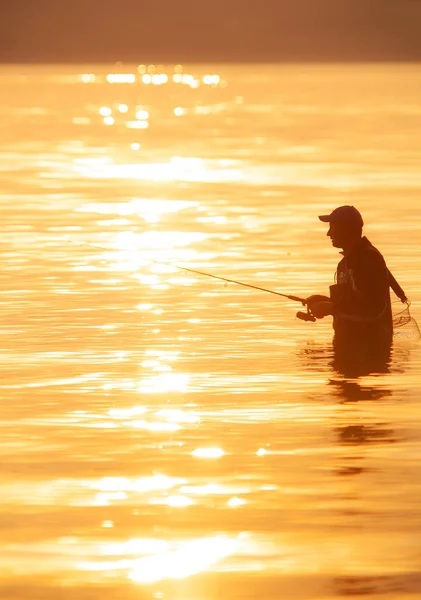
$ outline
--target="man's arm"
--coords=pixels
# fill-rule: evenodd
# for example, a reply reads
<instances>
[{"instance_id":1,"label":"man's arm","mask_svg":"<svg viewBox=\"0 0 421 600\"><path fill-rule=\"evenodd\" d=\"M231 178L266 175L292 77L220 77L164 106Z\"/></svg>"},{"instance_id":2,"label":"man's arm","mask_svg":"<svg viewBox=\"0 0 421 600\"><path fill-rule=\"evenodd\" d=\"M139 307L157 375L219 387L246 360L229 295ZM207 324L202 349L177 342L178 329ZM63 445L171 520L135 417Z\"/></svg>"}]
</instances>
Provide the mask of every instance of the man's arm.
<instances>
[{"instance_id":1,"label":"man's arm","mask_svg":"<svg viewBox=\"0 0 421 600\"><path fill-rule=\"evenodd\" d=\"M334 307L333 303L329 297L321 295L312 295L305 300L310 311L316 318L320 319L326 316L334 314Z\"/></svg>"},{"instance_id":2,"label":"man's arm","mask_svg":"<svg viewBox=\"0 0 421 600\"><path fill-rule=\"evenodd\" d=\"M385 309L389 295L389 274L383 258L379 253L373 250L367 257L363 264L355 273L355 300L357 311L362 317L372 318L377 316Z\"/></svg>"}]
</instances>

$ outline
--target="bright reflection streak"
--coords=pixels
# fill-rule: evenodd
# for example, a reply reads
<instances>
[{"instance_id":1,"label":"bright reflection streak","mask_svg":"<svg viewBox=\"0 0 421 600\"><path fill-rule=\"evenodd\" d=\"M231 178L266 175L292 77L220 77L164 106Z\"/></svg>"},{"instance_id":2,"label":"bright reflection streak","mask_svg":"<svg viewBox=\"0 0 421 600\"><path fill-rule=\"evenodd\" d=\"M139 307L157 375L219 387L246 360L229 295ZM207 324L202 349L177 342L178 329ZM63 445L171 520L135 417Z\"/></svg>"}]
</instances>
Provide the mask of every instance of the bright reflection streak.
<instances>
[{"instance_id":1,"label":"bright reflection streak","mask_svg":"<svg viewBox=\"0 0 421 600\"><path fill-rule=\"evenodd\" d=\"M181 107L176 107L174 110L174 115L177 116L182 116L185 112L183 108Z\"/></svg>"},{"instance_id":2,"label":"bright reflection streak","mask_svg":"<svg viewBox=\"0 0 421 600\"><path fill-rule=\"evenodd\" d=\"M129 579L139 583L153 583L166 579L177 579L186 578L197 573L207 570L218 561L237 552L245 553L256 552L253 548L249 549L248 536L244 533L231 538L225 535L186 541L172 541L152 539L134 539L123 542L99 543L99 553L101 557L111 559L115 556L116 560L84 561L76 565L80 570L95 572L105 572L109 574L113 571L128 571ZM76 537L70 544L75 547L78 541ZM135 559L136 555L143 557ZM67 543L66 550L70 550ZM158 591L154 596L158 597Z\"/></svg>"},{"instance_id":3,"label":"bright reflection streak","mask_svg":"<svg viewBox=\"0 0 421 600\"><path fill-rule=\"evenodd\" d=\"M266 449L262 448L260 448L256 453L256 455L261 456L263 456L269 453Z\"/></svg>"},{"instance_id":4,"label":"bright reflection streak","mask_svg":"<svg viewBox=\"0 0 421 600\"><path fill-rule=\"evenodd\" d=\"M203 82L207 85L217 85L220 81L220 76L218 75L205 75L203 78Z\"/></svg>"},{"instance_id":5,"label":"bright reflection streak","mask_svg":"<svg viewBox=\"0 0 421 600\"><path fill-rule=\"evenodd\" d=\"M181 210L197 207L199 203L194 201L178 200L167 200L144 198L135 198L129 202L121 203L90 203L85 205L78 209L78 212L82 212L95 213L103 215L117 215L121 216L138 215L142 217L149 215L154 216L158 216L175 213Z\"/></svg>"},{"instance_id":6,"label":"bright reflection streak","mask_svg":"<svg viewBox=\"0 0 421 600\"><path fill-rule=\"evenodd\" d=\"M172 372L172 367L168 365L164 365L158 364L153 369L153 371L160 372ZM155 311L154 312L155 314Z\"/></svg>"},{"instance_id":7,"label":"bright reflection streak","mask_svg":"<svg viewBox=\"0 0 421 600\"><path fill-rule=\"evenodd\" d=\"M152 84L157 85L162 85L167 83L168 81L168 76L165 74L154 74L152 77Z\"/></svg>"},{"instance_id":8,"label":"bright reflection streak","mask_svg":"<svg viewBox=\"0 0 421 600\"><path fill-rule=\"evenodd\" d=\"M75 163L84 166L91 168L95 167L98 168L105 168L109 166L113 163L112 159L107 157L83 157L75 159Z\"/></svg>"},{"instance_id":9,"label":"bright reflection streak","mask_svg":"<svg viewBox=\"0 0 421 600\"><path fill-rule=\"evenodd\" d=\"M236 507L244 505L247 503L246 501L240 498L236 497L234 497L229 500L227 504L231 507Z\"/></svg>"},{"instance_id":10,"label":"bright reflection streak","mask_svg":"<svg viewBox=\"0 0 421 600\"><path fill-rule=\"evenodd\" d=\"M97 77L93 74L83 74L80 76L80 80L84 83L91 83L95 82L96 78Z\"/></svg>"},{"instance_id":11,"label":"bright reflection streak","mask_svg":"<svg viewBox=\"0 0 421 600\"><path fill-rule=\"evenodd\" d=\"M164 540L148 539L133 539L125 542L117 543L109 543L101 545L100 550L101 554L107 556L121 556L145 554L155 554L161 552L165 552L169 550L170 546L168 542Z\"/></svg>"},{"instance_id":12,"label":"bright reflection streak","mask_svg":"<svg viewBox=\"0 0 421 600\"><path fill-rule=\"evenodd\" d=\"M84 571L99 572L104 571L109 572L113 570L126 570L132 568L132 560L118 560L116 561L110 561L98 563L88 562L83 562L76 565L79 569Z\"/></svg>"},{"instance_id":13,"label":"bright reflection streak","mask_svg":"<svg viewBox=\"0 0 421 600\"><path fill-rule=\"evenodd\" d=\"M156 413L155 412L156 416L167 418L168 422L183 423L196 423L200 422L200 418L190 412L186 412L181 410L177 410L165 409L166 410L161 410Z\"/></svg>"},{"instance_id":14,"label":"bright reflection streak","mask_svg":"<svg viewBox=\"0 0 421 600\"><path fill-rule=\"evenodd\" d=\"M153 265L149 267L149 271L153 273L161 274L166 273L172 273L177 272L176 268L170 265L158 264L153 264Z\"/></svg>"},{"instance_id":15,"label":"bright reflection streak","mask_svg":"<svg viewBox=\"0 0 421 600\"><path fill-rule=\"evenodd\" d=\"M195 109L195 113L198 114L207 115L212 113L212 107L208 106L197 106Z\"/></svg>"},{"instance_id":16,"label":"bright reflection streak","mask_svg":"<svg viewBox=\"0 0 421 600\"><path fill-rule=\"evenodd\" d=\"M119 250L132 251L143 249L156 249L171 248L189 245L196 242L201 242L208 238L208 235L198 232L185 232L163 231L148 231L142 234L138 234L128 231L117 234L115 241L115 245Z\"/></svg>"},{"instance_id":17,"label":"bright reflection streak","mask_svg":"<svg viewBox=\"0 0 421 600\"><path fill-rule=\"evenodd\" d=\"M127 499L127 494L124 492L118 491L120 492L99 492L96 496L96 500L95 504L99 506L109 506L111 502L116 501L123 501Z\"/></svg>"},{"instance_id":18,"label":"bright reflection streak","mask_svg":"<svg viewBox=\"0 0 421 600\"><path fill-rule=\"evenodd\" d=\"M177 360L178 354L179 356L179 351L157 350L147 350L146 353L147 356L153 356L170 361L171 360Z\"/></svg>"},{"instance_id":19,"label":"bright reflection streak","mask_svg":"<svg viewBox=\"0 0 421 600\"><path fill-rule=\"evenodd\" d=\"M192 454L190 455L200 458L219 458L225 455L225 453L222 449L218 448L199 448L190 453Z\"/></svg>"},{"instance_id":20,"label":"bright reflection streak","mask_svg":"<svg viewBox=\"0 0 421 600\"><path fill-rule=\"evenodd\" d=\"M91 119L86 117L74 117L71 122L77 125L90 125L91 123Z\"/></svg>"},{"instance_id":21,"label":"bright reflection streak","mask_svg":"<svg viewBox=\"0 0 421 600\"><path fill-rule=\"evenodd\" d=\"M170 496L163 499L155 499L150 501L150 504L159 505L166 505L177 508L180 507L184 507L193 505L196 503L192 499L184 496Z\"/></svg>"},{"instance_id":22,"label":"bright reflection streak","mask_svg":"<svg viewBox=\"0 0 421 600\"><path fill-rule=\"evenodd\" d=\"M129 219L106 219L104 220L97 221L97 225L101 227L119 226L123 226L124 227L131 224Z\"/></svg>"},{"instance_id":23,"label":"bright reflection streak","mask_svg":"<svg viewBox=\"0 0 421 600\"><path fill-rule=\"evenodd\" d=\"M188 278L184 275L177 277L173 277L167 280L172 285L181 285L186 287L190 286L194 284L196 280L191 278Z\"/></svg>"},{"instance_id":24,"label":"bright reflection streak","mask_svg":"<svg viewBox=\"0 0 421 600\"><path fill-rule=\"evenodd\" d=\"M170 161L160 163L110 164L106 167L99 164L92 166L86 167L81 160L76 161L75 171L82 176L92 178L134 179L166 182L175 181L200 182L235 182L242 181L246 175L240 168L228 168L217 161L207 160L196 157L186 157L173 156ZM148 121L138 121L127 121L125 126L131 128L148 127ZM236 166L240 164L235 162Z\"/></svg>"},{"instance_id":25,"label":"bright reflection streak","mask_svg":"<svg viewBox=\"0 0 421 600\"><path fill-rule=\"evenodd\" d=\"M110 417L120 419L124 419L142 414L148 411L145 407L139 406L134 406L134 407L123 409L110 409L108 413Z\"/></svg>"},{"instance_id":26,"label":"bright reflection streak","mask_svg":"<svg viewBox=\"0 0 421 600\"><path fill-rule=\"evenodd\" d=\"M158 491L167 490L179 485L185 484L187 480L179 478L172 478L165 475L158 474L153 476L136 479L131 479L124 477L104 477L101 480L86 484L91 489L106 492L119 491L145 493L153 491Z\"/></svg>"},{"instance_id":27,"label":"bright reflection streak","mask_svg":"<svg viewBox=\"0 0 421 600\"><path fill-rule=\"evenodd\" d=\"M127 128L132 129L145 129L149 128L149 123L146 121L127 121L125 124Z\"/></svg>"},{"instance_id":28,"label":"bright reflection streak","mask_svg":"<svg viewBox=\"0 0 421 600\"><path fill-rule=\"evenodd\" d=\"M211 538L206 538L182 543L178 549L155 554L151 556L143 558L135 562L133 569L129 576L133 581L141 583L153 583L167 578L174 579L179 579L186 578L196 573L206 570L216 562L234 553L237 547L238 542L225 536L219 536Z\"/></svg>"},{"instance_id":29,"label":"bright reflection streak","mask_svg":"<svg viewBox=\"0 0 421 600\"><path fill-rule=\"evenodd\" d=\"M139 107L137 107L136 112L136 118L140 120L147 120L149 117L149 112Z\"/></svg>"},{"instance_id":30,"label":"bright reflection streak","mask_svg":"<svg viewBox=\"0 0 421 600\"><path fill-rule=\"evenodd\" d=\"M153 360L142 361L141 366L142 366L146 368L149 368L158 366L160 364L159 361Z\"/></svg>"},{"instance_id":31,"label":"bright reflection streak","mask_svg":"<svg viewBox=\"0 0 421 600\"><path fill-rule=\"evenodd\" d=\"M140 311L147 311L152 309L154 305L152 304L140 304L135 307ZM143 363L142 363L143 367L144 366ZM145 366L149 366L151 365L147 365ZM158 364L157 362L156 364Z\"/></svg>"},{"instance_id":32,"label":"bright reflection streak","mask_svg":"<svg viewBox=\"0 0 421 600\"><path fill-rule=\"evenodd\" d=\"M135 83L137 77L133 74L108 74L106 77L107 82L110 83L127 83L131 84Z\"/></svg>"},{"instance_id":33,"label":"bright reflection streak","mask_svg":"<svg viewBox=\"0 0 421 600\"><path fill-rule=\"evenodd\" d=\"M139 282L145 285L155 285L159 284L160 281L158 276L154 275L148 275L136 274L134 277L139 280Z\"/></svg>"},{"instance_id":34,"label":"bright reflection streak","mask_svg":"<svg viewBox=\"0 0 421 600\"><path fill-rule=\"evenodd\" d=\"M222 225L227 223L227 218L224 216L213 216L211 217L199 217L195 220L198 222L205 223L209 223L220 224Z\"/></svg>"},{"instance_id":35,"label":"bright reflection streak","mask_svg":"<svg viewBox=\"0 0 421 600\"><path fill-rule=\"evenodd\" d=\"M204 495L226 495L234 493L249 493L251 489L247 488L237 488L225 486L215 483L207 483L209 484L195 486L189 485L185 485L180 488L180 492L183 494Z\"/></svg>"},{"instance_id":36,"label":"bright reflection streak","mask_svg":"<svg viewBox=\"0 0 421 600\"><path fill-rule=\"evenodd\" d=\"M190 380L190 376L185 374L167 373L163 373L159 375L142 381L138 387L139 391L146 393L160 393L173 391L178 392L186 392Z\"/></svg>"},{"instance_id":37,"label":"bright reflection streak","mask_svg":"<svg viewBox=\"0 0 421 600\"><path fill-rule=\"evenodd\" d=\"M129 479L122 477L105 477L94 484L90 484L90 488L106 492L124 489L128 489L128 485Z\"/></svg>"},{"instance_id":38,"label":"bright reflection streak","mask_svg":"<svg viewBox=\"0 0 421 600\"><path fill-rule=\"evenodd\" d=\"M109 529L114 527L114 522L110 520L106 520L101 523L101 527L104 528Z\"/></svg>"},{"instance_id":39,"label":"bright reflection streak","mask_svg":"<svg viewBox=\"0 0 421 600\"><path fill-rule=\"evenodd\" d=\"M210 483L200 486L191 486L187 485L180 488L180 492L183 493L202 495L219 494L226 494L226 491L222 485L214 483Z\"/></svg>"},{"instance_id":40,"label":"bright reflection streak","mask_svg":"<svg viewBox=\"0 0 421 600\"><path fill-rule=\"evenodd\" d=\"M131 425L138 429L143 429L148 430L152 432L161 432L159 431L168 432L172 432L177 431L182 428L174 423L147 422L142 420L138 420L136 421L132 421ZM161 391L160 389L156 391Z\"/></svg>"}]
</instances>

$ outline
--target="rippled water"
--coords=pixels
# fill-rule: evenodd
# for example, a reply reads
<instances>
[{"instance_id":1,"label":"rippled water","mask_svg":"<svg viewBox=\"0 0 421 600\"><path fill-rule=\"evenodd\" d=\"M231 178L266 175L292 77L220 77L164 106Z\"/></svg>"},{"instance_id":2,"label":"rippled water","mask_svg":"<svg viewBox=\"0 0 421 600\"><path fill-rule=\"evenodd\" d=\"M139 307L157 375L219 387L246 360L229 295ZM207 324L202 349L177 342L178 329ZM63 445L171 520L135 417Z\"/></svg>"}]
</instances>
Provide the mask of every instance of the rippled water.
<instances>
[{"instance_id":1,"label":"rippled water","mask_svg":"<svg viewBox=\"0 0 421 600\"><path fill-rule=\"evenodd\" d=\"M355 596L401 600L421 596L421 416L419 406L421 353L419 343L396 343L389 369L350 379L334 368L330 321L306 324L294 318L298 306L291 301L152 262L169 262L291 294L326 293L339 258L316 216L340 204L356 204L365 217L367 236L384 254L393 272L412 300L413 315L421 321L420 249L420 66L218 66L184 69L194 77L156 85L138 76L135 83L108 83L112 67L4 67L0 69L2 265L1 275L1 455L1 599L116 599L163 598L171 600L258 599L340 599Z\"/></svg>"}]
</instances>

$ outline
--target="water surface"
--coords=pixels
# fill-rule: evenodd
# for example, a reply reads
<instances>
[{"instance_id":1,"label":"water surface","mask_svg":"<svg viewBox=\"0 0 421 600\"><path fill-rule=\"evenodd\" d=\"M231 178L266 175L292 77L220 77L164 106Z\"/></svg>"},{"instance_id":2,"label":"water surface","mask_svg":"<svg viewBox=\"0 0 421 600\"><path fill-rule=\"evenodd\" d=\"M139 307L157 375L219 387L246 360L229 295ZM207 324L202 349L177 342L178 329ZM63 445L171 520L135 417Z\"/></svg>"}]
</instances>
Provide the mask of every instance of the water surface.
<instances>
[{"instance_id":1,"label":"water surface","mask_svg":"<svg viewBox=\"0 0 421 600\"><path fill-rule=\"evenodd\" d=\"M0 546L1 599L117 599L162 598L173 600L266 599L342 599L355 596L404 600L421 595L420 352L419 344L395 343L391 361L383 370L350 377L334 367L330 322L304 323L294 318L299 306L288 300L150 262L170 262L290 294L326 293L339 258L317 216L341 204L355 204L364 215L367 236L384 253L389 266L411 299L414 317L421 318L420 282L420 65L252 66L193 66L167 81L129 67L70 66L0 68L2 266L1 277L1 450ZM114 73L130 75L112 83Z\"/></svg>"}]
</instances>

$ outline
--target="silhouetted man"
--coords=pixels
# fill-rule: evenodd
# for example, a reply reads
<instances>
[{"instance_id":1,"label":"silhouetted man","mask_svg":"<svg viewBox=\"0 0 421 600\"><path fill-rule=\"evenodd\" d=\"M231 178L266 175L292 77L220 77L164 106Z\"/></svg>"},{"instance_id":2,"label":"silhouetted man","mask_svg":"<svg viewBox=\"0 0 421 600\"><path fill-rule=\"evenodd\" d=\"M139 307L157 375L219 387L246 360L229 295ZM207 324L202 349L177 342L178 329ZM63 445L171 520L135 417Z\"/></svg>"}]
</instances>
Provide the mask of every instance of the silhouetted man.
<instances>
[{"instance_id":1,"label":"silhouetted man","mask_svg":"<svg viewBox=\"0 0 421 600\"><path fill-rule=\"evenodd\" d=\"M328 215L318 217L321 221L329 224L328 234L334 247L342 249L343 257L338 266L334 285L330 286L330 297L317 295L308 297L307 302L309 310L316 318L320 319L328 315L332 315L335 334L334 340L335 346L344 345L349 348L354 347L354 341L360 348L369 346L367 350L372 351L378 348L390 346L393 334L392 314L389 288L393 279L380 252L362 234L364 222L359 212L354 206L341 206ZM394 279L393 281L401 292L400 296L403 300L406 296Z\"/></svg>"}]
</instances>

